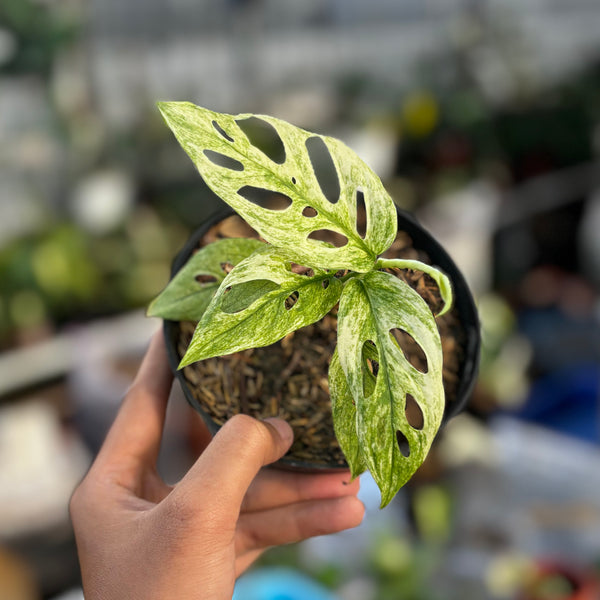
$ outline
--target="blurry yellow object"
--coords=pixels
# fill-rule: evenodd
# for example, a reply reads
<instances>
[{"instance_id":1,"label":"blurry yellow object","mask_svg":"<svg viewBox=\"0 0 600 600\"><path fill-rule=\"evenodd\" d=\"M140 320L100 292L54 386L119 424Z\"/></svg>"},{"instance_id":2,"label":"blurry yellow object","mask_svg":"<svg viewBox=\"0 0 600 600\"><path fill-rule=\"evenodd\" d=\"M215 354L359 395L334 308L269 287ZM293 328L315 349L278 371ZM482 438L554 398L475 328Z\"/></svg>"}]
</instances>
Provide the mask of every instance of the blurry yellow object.
<instances>
[{"instance_id":1,"label":"blurry yellow object","mask_svg":"<svg viewBox=\"0 0 600 600\"><path fill-rule=\"evenodd\" d=\"M0 600L39 600L41 596L34 581L33 577L25 563L4 549L0 548Z\"/></svg>"},{"instance_id":2,"label":"blurry yellow object","mask_svg":"<svg viewBox=\"0 0 600 600\"><path fill-rule=\"evenodd\" d=\"M373 560L374 564L379 572L391 576L400 575L412 566L413 562L413 552L409 542L400 537L384 537L378 541L374 551Z\"/></svg>"},{"instance_id":3,"label":"blurry yellow object","mask_svg":"<svg viewBox=\"0 0 600 600\"><path fill-rule=\"evenodd\" d=\"M417 91L408 95L402 107L402 114L405 133L416 138L422 138L428 136L434 129L438 123L439 119L439 109L438 104L434 96L430 93L426 91Z\"/></svg>"},{"instance_id":4,"label":"blurry yellow object","mask_svg":"<svg viewBox=\"0 0 600 600\"><path fill-rule=\"evenodd\" d=\"M73 297L80 299L92 299L98 284L98 276L88 256L86 241L84 235L71 225L63 225L55 230L35 248L32 258L32 267L36 280L43 291L54 299L62 300Z\"/></svg>"},{"instance_id":5,"label":"blurry yellow object","mask_svg":"<svg viewBox=\"0 0 600 600\"><path fill-rule=\"evenodd\" d=\"M533 580L535 573L535 566L532 559L520 553L514 552L508 552L495 558L490 564L485 575L485 579L488 589L495 597L509 600L515 599L515 594L531 581Z\"/></svg>"},{"instance_id":6,"label":"blurry yellow object","mask_svg":"<svg viewBox=\"0 0 600 600\"><path fill-rule=\"evenodd\" d=\"M478 307L482 330L482 356L480 372L480 381L487 391L493 395L498 403L507 408L516 406L525 398L529 385L527 370L532 358L532 350L530 342L516 332L516 319L512 310L506 301L496 294L487 294L479 298Z\"/></svg>"},{"instance_id":7,"label":"blurry yellow object","mask_svg":"<svg viewBox=\"0 0 600 600\"><path fill-rule=\"evenodd\" d=\"M428 485L420 487L415 490L414 501L414 509L416 522L420 533L424 539L433 542L443 542L449 537L451 525L451 499L447 491L440 486L436 485Z\"/></svg>"},{"instance_id":8,"label":"blurry yellow object","mask_svg":"<svg viewBox=\"0 0 600 600\"><path fill-rule=\"evenodd\" d=\"M44 290L52 295L60 295L64 293L69 289L71 281L71 270L69 262L69 256L65 253L63 248L56 244L51 240L40 245L33 255L33 268L38 282Z\"/></svg>"}]
</instances>

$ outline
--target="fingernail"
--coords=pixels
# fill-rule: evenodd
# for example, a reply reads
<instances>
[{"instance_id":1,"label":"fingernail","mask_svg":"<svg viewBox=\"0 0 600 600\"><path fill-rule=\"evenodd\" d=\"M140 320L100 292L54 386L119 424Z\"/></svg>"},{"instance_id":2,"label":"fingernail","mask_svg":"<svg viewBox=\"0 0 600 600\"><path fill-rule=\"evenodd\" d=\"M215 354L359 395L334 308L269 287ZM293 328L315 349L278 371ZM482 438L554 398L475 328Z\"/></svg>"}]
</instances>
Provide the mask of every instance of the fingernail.
<instances>
[{"instance_id":1,"label":"fingernail","mask_svg":"<svg viewBox=\"0 0 600 600\"><path fill-rule=\"evenodd\" d=\"M285 441L291 443L293 440L293 431L290 425L282 419L273 417L271 418L264 419L264 422L267 423L276 429L281 438Z\"/></svg>"}]
</instances>

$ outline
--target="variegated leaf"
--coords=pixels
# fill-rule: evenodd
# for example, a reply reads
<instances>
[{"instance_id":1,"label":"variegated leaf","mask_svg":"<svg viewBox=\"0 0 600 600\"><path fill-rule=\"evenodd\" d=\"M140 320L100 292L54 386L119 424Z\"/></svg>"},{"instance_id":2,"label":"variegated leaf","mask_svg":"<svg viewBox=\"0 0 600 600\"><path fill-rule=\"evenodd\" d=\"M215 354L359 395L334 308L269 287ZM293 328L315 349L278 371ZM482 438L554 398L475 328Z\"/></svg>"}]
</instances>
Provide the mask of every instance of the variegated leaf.
<instances>
[{"instance_id":1,"label":"variegated leaf","mask_svg":"<svg viewBox=\"0 0 600 600\"><path fill-rule=\"evenodd\" d=\"M444 409L444 392L442 376L442 353L440 337L433 315L423 299L410 286L388 273L374 271L349 280L343 290L338 316L338 347L339 359L356 406L356 429L363 456L381 491L383 508L423 462L440 425ZM392 333L397 329L407 332L421 347L426 357L427 370L423 373L411 365ZM413 396L424 418L420 429L411 425L406 414L407 395ZM367 380L372 375L376 380L374 388ZM377 360L370 358L376 348ZM365 362L370 373L366 373Z\"/></svg>"},{"instance_id":2,"label":"variegated leaf","mask_svg":"<svg viewBox=\"0 0 600 600\"><path fill-rule=\"evenodd\" d=\"M337 348L332 357L329 368L328 380L335 434L341 449L344 454L353 478L357 477L368 468L361 450L356 429L356 411L355 402L340 363Z\"/></svg>"},{"instance_id":3,"label":"variegated leaf","mask_svg":"<svg viewBox=\"0 0 600 600\"><path fill-rule=\"evenodd\" d=\"M215 356L219 356L251 348L266 346L279 340L289 333L319 320L338 302L342 285L332 272L317 269L311 274L300 275L292 271L292 260L282 250L269 246L240 263L226 276L199 323L187 351L180 364L180 368L194 362Z\"/></svg>"},{"instance_id":4,"label":"variegated leaf","mask_svg":"<svg viewBox=\"0 0 600 600\"><path fill-rule=\"evenodd\" d=\"M221 114L184 102L163 102L158 105L164 118L208 185L272 245L291 249L295 262L313 267L332 269L349 269L363 273L373 268L377 256L387 249L395 238L397 227L397 218L394 204L376 174L351 150L339 140L310 133L281 120L267 116ZM239 124L256 117L274 129L282 144L284 155L283 163L273 160L251 142ZM335 168L339 185L339 198L328 198L321 188L307 145L325 147ZM284 210L271 210L247 194L248 189L277 194L289 204ZM357 206L364 203L366 212L366 230L362 231L357 222ZM327 233L337 236L337 247L318 239Z\"/></svg>"},{"instance_id":5,"label":"variegated leaf","mask_svg":"<svg viewBox=\"0 0 600 600\"><path fill-rule=\"evenodd\" d=\"M388 259L380 258L377 263L378 268L384 269L388 268L409 269L423 272L432 278L437 283L442 300L444 304L440 312L435 316L440 317L450 310L453 298L452 287L449 277L437 268L431 265L416 260L402 259Z\"/></svg>"},{"instance_id":6,"label":"variegated leaf","mask_svg":"<svg viewBox=\"0 0 600 600\"><path fill-rule=\"evenodd\" d=\"M225 265L234 266L260 248L266 246L263 242L254 239L232 238L217 241L201 249L190 257L186 264L179 270L166 287L150 304L147 312L148 316L153 316L176 321L188 320L193 321L199 321L221 283L226 276Z\"/></svg>"}]
</instances>

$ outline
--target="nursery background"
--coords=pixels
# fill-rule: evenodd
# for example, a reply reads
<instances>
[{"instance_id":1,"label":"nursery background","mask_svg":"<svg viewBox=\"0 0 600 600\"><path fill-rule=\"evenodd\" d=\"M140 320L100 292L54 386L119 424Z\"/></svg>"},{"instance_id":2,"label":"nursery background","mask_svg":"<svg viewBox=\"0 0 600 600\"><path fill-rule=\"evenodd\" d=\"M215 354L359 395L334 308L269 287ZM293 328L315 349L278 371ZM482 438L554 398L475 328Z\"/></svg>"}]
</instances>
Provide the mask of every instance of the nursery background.
<instances>
[{"instance_id":1,"label":"nursery background","mask_svg":"<svg viewBox=\"0 0 600 600\"><path fill-rule=\"evenodd\" d=\"M344 600L552 599L597 597L600 583L600 121L600 5L593 0L369 0L1 0L0 13L0 599L81 599L75 546L65 506L97 449L158 322L145 317L144 306L168 282L171 259L198 223L215 210L215 199L158 115L156 100L188 100L221 112L270 113L304 128L342 138L381 176L398 206L410 210L441 241L466 275L479 307L484 342L479 379L468 410L445 427L424 467L386 510L379 512L377 490L365 475L361 493L368 509L364 524L354 531L272 551L240 585L239 598L324 598ZM176 480L193 458L187 405L175 390L160 467L166 478Z\"/></svg>"}]
</instances>

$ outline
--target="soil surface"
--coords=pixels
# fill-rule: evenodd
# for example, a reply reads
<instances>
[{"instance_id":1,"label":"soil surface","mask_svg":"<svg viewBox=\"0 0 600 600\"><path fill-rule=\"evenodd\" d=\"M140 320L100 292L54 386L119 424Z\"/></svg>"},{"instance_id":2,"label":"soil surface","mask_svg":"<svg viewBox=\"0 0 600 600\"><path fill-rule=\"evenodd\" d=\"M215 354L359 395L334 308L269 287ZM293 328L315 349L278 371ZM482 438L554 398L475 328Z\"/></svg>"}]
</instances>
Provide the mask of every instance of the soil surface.
<instances>
[{"instance_id":1,"label":"soil surface","mask_svg":"<svg viewBox=\"0 0 600 600\"><path fill-rule=\"evenodd\" d=\"M316 465L346 465L345 460L334 435L327 377L329 364L337 339L336 307L321 321L292 333L273 345L195 363L184 368L184 375L195 397L219 425L238 412L261 418L276 416L284 418L294 429L295 441L285 458ZM443 374L446 402L452 402L456 396L464 344L463 333L454 308L436 321L441 335L444 361ZM440 309L441 301L437 286L429 276L417 271L393 269L394 274L404 280L422 296L435 313ZM200 242L201 246L225 237L257 237L256 233L238 216L232 216L210 229ZM394 243L383 256L390 258L416 259L430 264L429 257L423 252L414 248L410 237L400 230ZM397 338L400 346L411 363L422 371L427 365L421 349L410 336L404 334ZM177 353L182 357L194 333L195 323L181 322Z\"/></svg>"}]
</instances>

